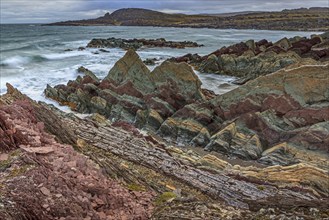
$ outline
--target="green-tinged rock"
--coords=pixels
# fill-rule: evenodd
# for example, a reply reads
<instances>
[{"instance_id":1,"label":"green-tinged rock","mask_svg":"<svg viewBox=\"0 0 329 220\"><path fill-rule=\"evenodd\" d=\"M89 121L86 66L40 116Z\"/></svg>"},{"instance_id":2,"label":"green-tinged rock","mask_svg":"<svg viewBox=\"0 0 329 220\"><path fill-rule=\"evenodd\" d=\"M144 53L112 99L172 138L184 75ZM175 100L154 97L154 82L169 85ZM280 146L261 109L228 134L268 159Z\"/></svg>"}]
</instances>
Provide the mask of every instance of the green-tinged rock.
<instances>
[{"instance_id":1,"label":"green-tinged rock","mask_svg":"<svg viewBox=\"0 0 329 220\"><path fill-rule=\"evenodd\" d=\"M206 60L201 63L199 68L202 72L211 73L219 73L220 69L218 62L218 58L215 54L211 54Z\"/></svg>"},{"instance_id":2,"label":"green-tinged rock","mask_svg":"<svg viewBox=\"0 0 329 220\"><path fill-rule=\"evenodd\" d=\"M205 99L201 91L201 82L193 70L188 64L184 63L176 63L165 61L159 66L154 69L151 74L151 77L155 84L158 89L162 87L171 87L184 97L185 100L190 101L190 100Z\"/></svg>"},{"instance_id":3,"label":"green-tinged rock","mask_svg":"<svg viewBox=\"0 0 329 220\"><path fill-rule=\"evenodd\" d=\"M110 107L105 99L102 98L97 96L95 96L91 98L91 106L92 110L97 110L94 112L99 112L105 115L110 111Z\"/></svg>"},{"instance_id":4,"label":"green-tinged rock","mask_svg":"<svg viewBox=\"0 0 329 220\"><path fill-rule=\"evenodd\" d=\"M134 115L121 105L115 104L117 105L113 105L111 109L110 116L108 117L114 121L125 121L131 123L133 123L135 118L135 115Z\"/></svg>"},{"instance_id":5,"label":"green-tinged rock","mask_svg":"<svg viewBox=\"0 0 329 220\"><path fill-rule=\"evenodd\" d=\"M274 42L274 46L277 46L286 51L287 50L292 46L291 42L286 38L284 38L280 40L275 43Z\"/></svg>"},{"instance_id":6,"label":"green-tinged rock","mask_svg":"<svg viewBox=\"0 0 329 220\"><path fill-rule=\"evenodd\" d=\"M80 73L86 74L85 75L90 77L94 80L98 82L100 81L98 78L93 72L86 68L82 66L80 67L79 67L77 71Z\"/></svg>"},{"instance_id":7,"label":"green-tinged rock","mask_svg":"<svg viewBox=\"0 0 329 220\"><path fill-rule=\"evenodd\" d=\"M164 193L157 197L155 201L155 204L158 206L160 206L167 202L174 200L177 196L174 192L164 192Z\"/></svg>"},{"instance_id":8,"label":"green-tinged rock","mask_svg":"<svg viewBox=\"0 0 329 220\"><path fill-rule=\"evenodd\" d=\"M206 128L202 128L200 132L192 139L191 144L195 146L199 146L204 147L209 143L211 137L207 129Z\"/></svg>"},{"instance_id":9,"label":"green-tinged rock","mask_svg":"<svg viewBox=\"0 0 329 220\"><path fill-rule=\"evenodd\" d=\"M147 130L155 131L159 129L164 120L158 112L152 109L148 110L139 110L137 111L135 123L137 127L141 128L145 128Z\"/></svg>"},{"instance_id":10,"label":"green-tinged rock","mask_svg":"<svg viewBox=\"0 0 329 220\"><path fill-rule=\"evenodd\" d=\"M230 155L233 155L245 159L257 159L260 157L263 150L261 142L257 135L247 128L241 128L237 127L235 123L232 123L211 137L211 141L206 147L205 149L211 151L215 151Z\"/></svg>"},{"instance_id":11,"label":"green-tinged rock","mask_svg":"<svg viewBox=\"0 0 329 220\"><path fill-rule=\"evenodd\" d=\"M268 52L262 53L256 56L251 52L247 52L240 56L227 54L223 55L218 58L218 62L220 67L219 71L224 74L240 77L247 77L251 79L255 79L259 76L268 74L279 70L293 63L297 62L301 59L296 53L292 52L281 54L277 54L273 52Z\"/></svg>"},{"instance_id":12,"label":"green-tinged rock","mask_svg":"<svg viewBox=\"0 0 329 220\"><path fill-rule=\"evenodd\" d=\"M220 159L214 155L208 154L202 157L202 158L198 160L198 164L199 163L203 166L209 167L219 171L223 170L227 168L232 168L232 165L225 161Z\"/></svg>"},{"instance_id":13,"label":"green-tinged rock","mask_svg":"<svg viewBox=\"0 0 329 220\"><path fill-rule=\"evenodd\" d=\"M248 47L250 49L253 51L254 51L256 47L255 42L253 39L251 39L245 42L245 43Z\"/></svg>"},{"instance_id":14,"label":"green-tinged rock","mask_svg":"<svg viewBox=\"0 0 329 220\"><path fill-rule=\"evenodd\" d=\"M114 66L109 72L105 79L112 80L118 84L122 84L128 81L132 82L134 87L144 94L147 94L153 92L155 88L153 81L151 80L150 71L145 65L138 55L134 50L129 50Z\"/></svg>"},{"instance_id":15,"label":"green-tinged rock","mask_svg":"<svg viewBox=\"0 0 329 220\"><path fill-rule=\"evenodd\" d=\"M175 140L180 143L191 142L193 138L200 134L201 137L200 131L201 132L202 131L206 137L206 132L201 124L193 120L183 120L170 117L166 120L163 123L159 129L159 132L164 136L171 139Z\"/></svg>"},{"instance_id":16,"label":"green-tinged rock","mask_svg":"<svg viewBox=\"0 0 329 220\"><path fill-rule=\"evenodd\" d=\"M54 98L58 97L58 93L57 89L56 89L52 87L48 84L47 85L47 86L45 90L45 95L48 97Z\"/></svg>"}]
</instances>

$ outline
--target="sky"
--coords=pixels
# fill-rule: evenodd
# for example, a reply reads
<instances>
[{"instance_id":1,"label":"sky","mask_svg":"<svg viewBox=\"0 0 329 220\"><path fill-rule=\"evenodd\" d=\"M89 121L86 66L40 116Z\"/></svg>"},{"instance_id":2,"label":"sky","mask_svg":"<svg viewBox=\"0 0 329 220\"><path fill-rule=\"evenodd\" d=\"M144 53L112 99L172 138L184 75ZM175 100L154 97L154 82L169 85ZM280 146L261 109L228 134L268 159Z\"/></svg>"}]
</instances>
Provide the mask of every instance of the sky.
<instances>
[{"instance_id":1,"label":"sky","mask_svg":"<svg viewBox=\"0 0 329 220\"><path fill-rule=\"evenodd\" d=\"M306 8L313 7L329 7L329 0L0 0L0 23L46 23L58 21L85 19L100 17L107 12L112 12L121 8L145 8L170 13L184 13L188 14L211 13L223 13L243 11L274 11L304 7Z\"/></svg>"}]
</instances>

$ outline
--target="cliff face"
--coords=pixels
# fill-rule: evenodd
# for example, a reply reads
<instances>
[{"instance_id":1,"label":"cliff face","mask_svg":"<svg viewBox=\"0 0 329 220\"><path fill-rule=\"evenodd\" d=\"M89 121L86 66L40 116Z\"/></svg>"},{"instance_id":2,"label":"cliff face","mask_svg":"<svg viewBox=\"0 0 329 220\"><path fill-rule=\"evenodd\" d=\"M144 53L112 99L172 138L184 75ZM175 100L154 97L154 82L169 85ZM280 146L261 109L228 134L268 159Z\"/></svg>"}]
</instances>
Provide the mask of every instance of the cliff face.
<instances>
[{"instance_id":1,"label":"cliff face","mask_svg":"<svg viewBox=\"0 0 329 220\"><path fill-rule=\"evenodd\" d=\"M276 30L297 30L320 31L328 31L329 13L329 8L313 8L307 9L285 10L278 12L263 12L240 14L229 16L199 15L169 14L159 12L145 9L127 8L129 9L121 9L116 11L111 14L108 13L101 17L95 19L75 21L69 21L54 23L49 25L111 25L134 26L152 26L175 27L192 27L203 28L201 27L226 29L230 28L239 29L253 29Z\"/></svg>"}]
</instances>

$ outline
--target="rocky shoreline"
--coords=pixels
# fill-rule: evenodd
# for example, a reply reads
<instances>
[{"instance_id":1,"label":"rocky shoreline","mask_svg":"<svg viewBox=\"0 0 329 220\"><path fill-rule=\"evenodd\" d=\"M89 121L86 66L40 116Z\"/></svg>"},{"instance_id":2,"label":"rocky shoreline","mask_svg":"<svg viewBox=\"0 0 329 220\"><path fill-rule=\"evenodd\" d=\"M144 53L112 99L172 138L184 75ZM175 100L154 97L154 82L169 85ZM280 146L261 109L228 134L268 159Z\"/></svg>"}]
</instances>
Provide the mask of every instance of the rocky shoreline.
<instances>
[{"instance_id":1,"label":"rocky shoreline","mask_svg":"<svg viewBox=\"0 0 329 220\"><path fill-rule=\"evenodd\" d=\"M125 55L118 61L104 79L100 79L91 71L83 67L77 69L82 75L64 85L46 86L45 95L77 112L89 115L81 118L71 113L65 113L53 106L42 102L37 103L7 83L7 93L0 97L0 219L174 219L317 219L328 218L329 188L328 177L329 141L329 64L326 43L328 39L325 34L308 39L285 39L273 44L267 41L242 43L221 49L209 56L199 58L195 65L188 56L164 62L150 71L135 51L129 48ZM250 50L259 61L243 60L251 66L260 65L259 72L251 74L243 85L223 95L216 95L211 91L201 88L201 82L188 62L200 68L212 58L222 59L226 56L234 57L237 66ZM286 60L288 55L297 59L278 67L264 65L274 60ZM259 60L263 53L272 60ZM248 165L241 163L231 163L235 160L248 161Z\"/></svg>"},{"instance_id":2,"label":"rocky shoreline","mask_svg":"<svg viewBox=\"0 0 329 220\"><path fill-rule=\"evenodd\" d=\"M98 113L103 115L113 121L122 121L130 123L141 129L153 132L178 143L188 144L194 146L201 146L208 150L212 150L229 155L273 165L287 165L297 163L299 158L289 156L281 158L279 151L273 149L289 148L294 149L293 145L303 146L307 150L312 144L312 148L326 150L326 142L322 143L327 134L326 129L329 112L327 104L328 72L328 62L309 64L308 60L300 62L266 77L261 77L241 87L220 96L206 96L207 92L201 89L201 83L190 66L184 63L177 64L166 61L150 72L136 53L131 49L109 72L108 76L101 80L91 73L83 77L79 76L75 81L71 81L66 85L58 85L53 88L48 86L45 92L46 96L72 108L72 110L87 114ZM311 137L314 133L313 128L323 130L324 134L318 133L319 142L308 143L307 138L303 138L308 132ZM285 145L279 145L284 142L289 142Z\"/></svg>"},{"instance_id":3,"label":"rocky shoreline","mask_svg":"<svg viewBox=\"0 0 329 220\"><path fill-rule=\"evenodd\" d=\"M315 219L329 216L327 212L328 192L327 171L307 162L303 162L289 166L272 166L263 168L234 166L210 154L203 156L171 146L152 137L142 135L131 125L123 123L112 123L97 113L83 120L71 114L66 114L44 103L36 103L8 85L8 94L1 96L1 146L8 146L1 149L1 182L2 193L0 197L1 207L0 217L6 219L18 219L26 217L37 219L79 219L83 218L92 219L136 219L139 213L140 219L167 219L171 217L182 218L198 217L200 219L209 218L242 219L259 218L301 216ZM70 192L69 189L76 189L76 181L80 181L79 191ZM108 182L107 175L121 184ZM64 184L73 184L74 188L66 188ZM120 196L122 203L117 203L118 199L115 195ZM32 190L34 192L33 197L28 196ZM109 198L103 197L104 193L108 193ZM111 205L111 201L116 201L116 206ZM88 177L83 175L93 175L87 182ZM86 167L95 171L86 171ZM63 198L66 198L67 203L63 203ZM127 207L128 200L132 205ZM59 182L62 178L66 182ZM72 146L78 151L73 151Z\"/></svg>"},{"instance_id":4,"label":"rocky shoreline","mask_svg":"<svg viewBox=\"0 0 329 220\"><path fill-rule=\"evenodd\" d=\"M264 39L257 42L251 40L226 47L223 47L205 56L201 56L197 54L187 54L181 57L173 58L169 61L180 62L186 62L195 67L198 71L206 73L215 73L239 77L240 79L235 83L242 84L257 77L277 71L292 64L300 62L304 58L310 58L310 64L315 61L329 61L329 32L326 32L320 35L314 35L309 38L302 38L297 36L290 39L284 38L274 43L270 42Z\"/></svg>"},{"instance_id":5,"label":"rocky shoreline","mask_svg":"<svg viewBox=\"0 0 329 220\"><path fill-rule=\"evenodd\" d=\"M187 41L179 42L171 41L167 41L167 40L163 38L157 39L129 39L113 38L109 38L107 39L93 39L88 43L87 47L90 48L121 48L126 50L131 49L137 50L143 47L147 48L162 47L167 47L174 48L183 49L187 47L201 47L204 45L200 45L195 42Z\"/></svg>"}]
</instances>

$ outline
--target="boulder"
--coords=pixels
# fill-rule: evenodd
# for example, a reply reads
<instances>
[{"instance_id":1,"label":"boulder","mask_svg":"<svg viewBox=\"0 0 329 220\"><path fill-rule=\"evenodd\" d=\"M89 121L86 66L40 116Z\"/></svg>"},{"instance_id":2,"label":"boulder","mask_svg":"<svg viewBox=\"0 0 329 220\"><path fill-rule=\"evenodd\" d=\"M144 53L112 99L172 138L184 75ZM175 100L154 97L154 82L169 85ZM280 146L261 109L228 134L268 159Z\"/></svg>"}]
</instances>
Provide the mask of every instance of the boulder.
<instances>
[{"instance_id":1,"label":"boulder","mask_svg":"<svg viewBox=\"0 0 329 220\"><path fill-rule=\"evenodd\" d=\"M114 66L109 72L105 79L112 81L118 85L123 84L129 81L133 83L133 87L145 94L153 92L155 88L155 86L151 78L149 69L145 66L143 62L138 55L134 50L129 50Z\"/></svg>"},{"instance_id":2,"label":"boulder","mask_svg":"<svg viewBox=\"0 0 329 220\"><path fill-rule=\"evenodd\" d=\"M200 64L199 70L206 73L219 73L220 69L218 61L218 57L214 54L212 54L204 61Z\"/></svg>"},{"instance_id":3,"label":"boulder","mask_svg":"<svg viewBox=\"0 0 329 220\"><path fill-rule=\"evenodd\" d=\"M279 47L285 51L287 51L292 45L290 41L286 38L284 38L280 40L275 43L274 42L274 46L278 46Z\"/></svg>"},{"instance_id":4,"label":"boulder","mask_svg":"<svg viewBox=\"0 0 329 220\"><path fill-rule=\"evenodd\" d=\"M250 50L255 51L256 49L256 45L254 40L251 39L245 42L246 46L247 45Z\"/></svg>"},{"instance_id":5,"label":"boulder","mask_svg":"<svg viewBox=\"0 0 329 220\"><path fill-rule=\"evenodd\" d=\"M199 99L204 99L201 89L201 82L190 66L185 63L176 64L171 62L165 61L159 66L154 69L151 74L151 77L157 88L159 91L165 93L165 91L161 91L167 89L172 90L173 95L180 95L183 97L180 97L181 101L187 102L191 103Z\"/></svg>"}]
</instances>

